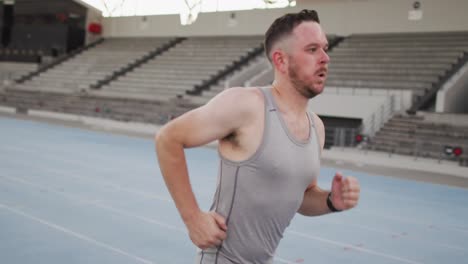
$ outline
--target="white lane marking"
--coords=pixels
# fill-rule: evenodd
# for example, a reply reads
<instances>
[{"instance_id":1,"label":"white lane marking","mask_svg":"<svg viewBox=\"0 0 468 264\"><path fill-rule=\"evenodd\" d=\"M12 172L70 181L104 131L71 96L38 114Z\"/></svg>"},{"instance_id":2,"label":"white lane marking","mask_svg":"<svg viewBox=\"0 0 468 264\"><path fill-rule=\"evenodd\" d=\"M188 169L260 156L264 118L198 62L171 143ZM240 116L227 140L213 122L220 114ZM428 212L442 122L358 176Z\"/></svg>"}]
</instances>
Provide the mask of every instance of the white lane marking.
<instances>
[{"instance_id":1,"label":"white lane marking","mask_svg":"<svg viewBox=\"0 0 468 264\"><path fill-rule=\"evenodd\" d=\"M132 259L140 263L149 264L155 264L155 262L142 258L127 252L121 249L112 246L103 242L101 242L95 239L66 228L62 226L53 223L40 218L34 216L25 212L8 206L0 203L0 207L15 214L20 215L36 222L44 225L64 233L70 236L74 237L92 244L96 246L100 247L127 257Z\"/></svg>"},{"instance_id":2,"label":"white lane marking","mask_svg":"<svg viewBox=\"0 0 468 264\"><path fill-rule=\"evenodd\" d=\"M443 247L456 250L464 251L468 251L468 249L466 248L461 247L433 241L429 241L426 239L421 238L417 237L407 234L407 232L403 233L392 232L377 228L372 228L364 225L351 223L344 221L338 221L330 219L326 219L326 220L321 219L317 221L325 221L329 223L333 223L339 225L349 226L351 227L363 229L368 231L373 232L389 235L393 237L401 237L405 239L416 241L421 241Z\"/></svg>"},{"instance_id":3,"label":"white lane marking","mask_svg":"<svg viewBox=\"0 0 468 264\"><path fill-rule=\"evenodd\" d=\"M10 180L33 186L40 189L44 189L50 192L57 194L66 198L70 200L76 201L81 203L86 202L91 205L116 213L135 218L148 223L157 225L164 228L173 230L187 234L187 232L185 229L159 221L154 219L128 212L128 211L118 209L108 205L105 205L101 202L97 200L84 200L76 197L76 196L63 193L47 187L43 185L39 184L23 179L15 178L3 175L0 176ZM294 262L287 260L281 258L277 256L274 258L283 263L294 263Z\"/></svg>"},{"instance_id":4,"label":"white lane marking","mask_svg":"<svg viewBox=\"0 0 468 264\"><path fill-rule=\"evenodd\" d=\"M421 264L423 263L407 259L392 255L378 252L373 250L368 249L352 245L353 244L344 243L332 240L327 239L312 235L291 230L286 232L294 235L299 236L306 238L319 241L325 243L331 244L340 247L350 248L361 252L386 258L394 260L405 263L416 264Z\"/></svg>"}]
</instances>

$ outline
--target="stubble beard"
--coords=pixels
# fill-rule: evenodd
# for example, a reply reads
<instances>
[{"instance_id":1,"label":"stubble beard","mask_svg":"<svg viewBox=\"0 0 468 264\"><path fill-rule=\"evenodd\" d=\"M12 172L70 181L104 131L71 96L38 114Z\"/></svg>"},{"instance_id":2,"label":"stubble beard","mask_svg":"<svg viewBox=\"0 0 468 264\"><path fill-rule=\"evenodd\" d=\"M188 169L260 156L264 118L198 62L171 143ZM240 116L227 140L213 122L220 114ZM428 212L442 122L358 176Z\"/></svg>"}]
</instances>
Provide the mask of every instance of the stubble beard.
<instances>
[{"instance_id":1,"label":"stubble beard","mask_svg":"<svg viewBox=\"0 0 468 264\"><path fill-rule=\"evenodd\" d=\"M308 99L312 99L322 92L316 92L317 88L312 85L309 85L304 82L298 75L298 68L296 64L292 63L289 66L288 71L289 77L292 84L296 91Z\"/></svg>"}]
</instances>

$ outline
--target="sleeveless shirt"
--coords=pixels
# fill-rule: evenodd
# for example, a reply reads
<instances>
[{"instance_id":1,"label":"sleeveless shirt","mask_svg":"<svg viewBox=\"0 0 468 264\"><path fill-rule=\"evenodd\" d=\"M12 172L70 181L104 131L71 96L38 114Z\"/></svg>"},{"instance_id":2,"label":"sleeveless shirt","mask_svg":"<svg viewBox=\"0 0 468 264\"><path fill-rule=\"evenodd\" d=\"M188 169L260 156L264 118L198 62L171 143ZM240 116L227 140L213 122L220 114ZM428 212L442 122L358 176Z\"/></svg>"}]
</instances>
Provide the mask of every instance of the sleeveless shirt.
<instances>
[{"instance_id":1,"label":"sleeveless shirt","mask_svg":"<svg viewBox=\"0 0 468 264\"><path fill-rule=\"evenodd\" d=\"M302 203L305 191L314 178L319 176L321 147L312 116L307 112L310 126L308 139L304 141L299 140L291 134L276 104L270 88L260 88L264 96L265 106L264 129L260 145L254 154L246 160L240 161L232 161L225 158L219 153L220 162L217 187L211 208L225 218L228 228L227 237L219 247L198 251L195 263L200 264L266 264L273 263L275 251L286 229Z\"/></svg>"}]
</instances>

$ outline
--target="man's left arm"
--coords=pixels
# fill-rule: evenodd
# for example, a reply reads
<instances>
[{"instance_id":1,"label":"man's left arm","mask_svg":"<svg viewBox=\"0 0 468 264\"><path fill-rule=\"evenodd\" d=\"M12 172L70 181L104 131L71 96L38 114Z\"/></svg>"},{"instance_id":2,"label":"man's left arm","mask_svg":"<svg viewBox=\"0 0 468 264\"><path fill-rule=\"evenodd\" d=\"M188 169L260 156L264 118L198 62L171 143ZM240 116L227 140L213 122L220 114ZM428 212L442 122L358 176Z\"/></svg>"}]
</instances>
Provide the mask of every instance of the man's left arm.
<instances>
[{"instance_id":1,"label":"man's left arm","mask_svg":"<svg viewBox=\"0 0 468 264\"><path fill-rule=\"evenodd\" d=\"M360 194L360 185L356 178L349 176L345 177L340 173L336 173L333 179L332 184L331 191L324 190L318 187L316 179L308 186L304 194L303 201L297 213L307 216L316 216L338 211L347 210L356 206L358 202ZM319 117L314 114L313 116L320 142L322 151L325 143L325 131L323 123Z\"/></svg>"}]
</instances>

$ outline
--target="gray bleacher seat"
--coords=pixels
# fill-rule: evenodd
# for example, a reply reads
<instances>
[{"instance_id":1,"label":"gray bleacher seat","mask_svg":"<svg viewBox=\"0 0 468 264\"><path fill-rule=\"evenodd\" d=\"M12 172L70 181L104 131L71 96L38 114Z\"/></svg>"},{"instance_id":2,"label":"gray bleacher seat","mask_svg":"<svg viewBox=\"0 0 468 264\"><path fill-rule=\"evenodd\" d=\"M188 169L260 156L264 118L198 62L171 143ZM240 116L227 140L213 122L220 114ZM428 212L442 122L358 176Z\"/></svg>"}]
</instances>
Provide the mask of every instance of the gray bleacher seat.
<instances>
[{"instance_id":1,"label":"gray bleacher seat","mask_svg":"<svg viewBox=\"0 0 468 264\"><path fill-rule=\"evenodd\" d=\"M82 90L86 90L93 84L111 74L115 71L138 59L168 42L170 38L111 38L105 40L103 43L80 54L72 58L37 76L30 81L23 84L17 85L18 89L50 91L66 93L78 92Z\"/></svg>"},{"instance_id":2,"label":"gray bleacher seat","mask_svg":"<svg viewBox=\"0 0 468 264\"><path fill-rule=\"evenodd\" d=\"M5 81L12 81L19 78L24 75L37 69L38 65L39 64L33 63L11 62L0 62L0 82L2 83Z\"/></svg>"},{"instance_id":3,"label":"gray bleacher seat","mask_svg":"<svg viewBox=\"0 0 468 264\"><path fill-rule=\"evenodd\" d=\"M368 147L370 149L402 154L429 157L437 159L457 159L453 156L448 156L444 153L445 147L461 147L466 153L468 150L468 126L441 123L429 122L422 116L414 116L396 115L373 137ZM467 158L467 153L461 156Z\"/></svg>"},{"instance_id":4,"label":"gray bleacher seat","mask_svg":"<svg viewBox=\"0 0 468 264\"><path fill-rule=\"evenodd\" d=\"M184 41L131 72L119 78L102 89L93 93L97 95L119 97L125 97L130 96L134 98L157 100L167 100L181 96L185 96L185 92L194 88L194 86L200 84L225 67L231 64L261 44L261 37L193 37Z\"/></svg>"}]
</instances>

